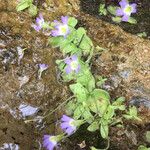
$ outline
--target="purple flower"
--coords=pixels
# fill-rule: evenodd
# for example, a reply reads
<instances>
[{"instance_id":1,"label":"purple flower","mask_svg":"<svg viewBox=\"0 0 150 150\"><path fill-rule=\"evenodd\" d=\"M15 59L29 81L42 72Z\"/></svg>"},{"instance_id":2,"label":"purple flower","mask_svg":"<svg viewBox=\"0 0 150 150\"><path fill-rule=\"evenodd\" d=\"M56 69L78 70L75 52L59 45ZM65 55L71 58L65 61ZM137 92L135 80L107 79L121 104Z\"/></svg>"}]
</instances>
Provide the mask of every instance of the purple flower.
<instances>
[{"instance_id":1,"label":"purple flower","mask_svg":"<svg viewBox=\"0 0 150 150\"><path fill-rule=\"evenodd\" d=\"M66 16L61 16L61 19L62 23L61 23L56 20L54 22L55 26L53 27L56 29L51 31L51 35L55 37L60 36L64 36L65 39L66 37L70 32L68 24L68 17Z\"/></svg>"},{"instance_id":2,"label":"purple flower","mask_svg":"<svg viewBox=\"0 0 150 150\"><path fill-rule=\"evenodd\" d=\"M67 57L65 60L65 62L67 65L65 69L67 74L68 74L75 71L77 73L78 73L80 69L80 65L78 59L79 58L75 55L70 56L72 57Z\"/></svg>"},{"instance_id":3,"label":"purple flower","mask_svg":"<svg viewBox=\"0 0 150 150\"><path fill-rule=\"evenodd\" d=\"M75 122L75 120L65 115L63 115L61 119L62 123L61 124L62 131L63 130L69 135L70 135L75 132L77 127L75 125L76 120Z\"/></svg>"},{"instance_id":4,"label":"purple flower","mask_svg":"<svg viewBox=\"0 0 150 150\"><path fill-rule=\"evenodd\" d=\"M44 71L48 68L48 65L46 64L38 64L39 67L38 74L39 79L41 79L42 73Z\"/></svg>"},{"instance_id":5,"label":"purple flower","mask_svg":"<svg viewBox=\"0 0 150 150\"><path fill-rule=\"evenodd\" d=\"M44 135L43 140L43 146L48 150L53 150L55 146L56 148L57 145L57 140L56 136L46 135Z\"/></svg>"},{"instance_id":6,"label":"purple flower","mask_svg":"<svg viewBox=\"0 0 150 150\"><path fill-rule=\"evenodd\" d=\"M33 24L32 27L38 32L42 29L45 23L44 19L42 14L39 14L39 17L36 18L36 24Z\"/></svg>"},{"instance_id":7,"label":"purple flower","mask_svg":"<svg viewBox=\"0 0 150 150\"><path fill-rule=\"evenodd\" d=\"M129 3L127 0L122 0L119 2L120 8L119 7L116 11L116 16L122 16L122 21L128 22L129 18L131 14L132 13L136 13L136 8L137 4L134 3L130 4Z\"/></svg>"}]
</instances>

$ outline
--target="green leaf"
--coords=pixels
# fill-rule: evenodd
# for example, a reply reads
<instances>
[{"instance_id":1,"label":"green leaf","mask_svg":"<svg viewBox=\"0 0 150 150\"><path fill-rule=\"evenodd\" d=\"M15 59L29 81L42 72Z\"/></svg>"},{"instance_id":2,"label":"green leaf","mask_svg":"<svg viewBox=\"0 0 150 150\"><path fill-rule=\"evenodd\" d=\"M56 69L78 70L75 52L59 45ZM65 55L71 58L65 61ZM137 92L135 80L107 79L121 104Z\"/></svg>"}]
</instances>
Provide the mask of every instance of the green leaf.
<instances>
[{"instance_id":1,"label":"green leaf","mask_svg":"<svg viewBox=\"0 0 150 150\"><path fill-rule=\"evenodd\" d=\"M80 27L76 30L74 42L78 47L80 43L81 42L83 37L86 35L86 30L82 27Z\"/></svg>"},{"instance_id":2,"label":"green leaf","mask_svg":"<svg viewBox=\"0 0 150 150\"><path fill-rule=\"evenodd\" d=\"M63 46L66 44L68 44L68 42L65 38L64 40L64 37L53 37L49 38L50 45L51 44L53 47L54 48L58 47Z\"/></svg>"},{"instance_id":3,"label":"green leaf","mask_svg":"<svg viewBox=\"0 0 150 150\"><path fill-rule=\"evenodd\" d=\"M96 121L94 121L87 129L88 131L93 132L99 129L99 123Z\"/></svg>"},{"instance_id":4,"label":"green leaf","mask_svg":"<svg viewBox=\"0 0 150 150\"><path fill-rule=\"evenodd\" d=\"M138 147L138 150L150 150L150 148L145 147L147 146L141 145Z\"/></svg>"},{"instance_id":5,"label":"green leaf","mask_svg":"<svg viewBox=\"0 0 150 150\"><path fill-rule=\"evenodd\" d=\"M125 117L127 119L131 119L139 121L143 121L137 116L137 108L134 106L130 106L129 109L129 111L127 112L128 113L122 116Z\"/></svg>"},{"instance_id":6,"label":"green leaf","mask_svg":"<svg viewBox=\"0 0 150 150\"><path fill-rule=\"evenodd\" d=\"M112 6L108 6L107 9L112 15L116 15L116 13L117 7Z\"/></svg>"},{"instance_id":7,"label":"green leaf","mask_svg":"<svg viewBox=\"0 0 150 150\"><path fill-rule=\"evenodd\" d=\"M57 60L55 61L57 65L58 65L64 61L61 60Z\"/></svg>"},{"instance_id":8,"label":"green leaf","mask_svg":"<svg viewBox=\"0 0 150 150\"><path fill-rule=\"evenodd\" d=\"M146 141L150 143L150 131L147 131L146 134Z\"/></svg>"},{"instance_id":9,"label":"green leaf","mask_svg":"<svg viewBox=\"0 0 150 150\"><path fill-rule=\"evenodd\" d=\"M70 29L70 33L67 37L66 40L67 38L68 43L73 42L75 38L76 34L76 30L74 29Z\"/></svg>"},{"instance_id":10,"label":"green leaf","mask_svg":"<svg viewBox=\"0 0 150 150\"><path fill-rule=\"evenodd\" d=\"M93 45L92 41L91 40L88 36L85 35L82 40L79 46L82 50L84 54L84 55L88 55L92 49Z\"/></svg>"},{"instance_id":11,"label":"green leaf","mask_svg":"<svg viewBox=\"0 0 150 150\"><path fill-rule=\"evenodd\" d=\"M125 103L125 98L124 97L120 97L118 98L114 101L112 105L115 106L119 106L123 104L124 101Z\"/></svg>"},{"instance_id":12,"label":"green leaf","mask_svg":"<svg viewBox=\"0 0 150 150\"><path fill-rule=\"evenodd\" d=\"M78 47L82 50L83 54L85 55L89 54L93 47L93 44L91 40L86 34L86 30L82 27L78 28L76 31L75 38L73 42Z\"/></svg>"},{"instance_id":13,"label":"green leaf","mask_svg":"<svg viewBox=\"0 0 150 150\"><path fill-rule=\"evenodd\" d=\"M104 100L108 102L110 100L110 96L108 92L104 90L100 89L96 89L90 94L94 97L96 98L94 99L99 99Z\"/></svg>"},{"instance_id":14,"label":"green leaf","mask_svg":"<svg viewBox=\"0 0 150 150\"><path fill-rule=\"evenodd\" d=\"M76 19L73 17L69 17L68 21L68 25L72 27L75 27L76 26L78 22L77 19Z\"/></svg>"},{"instance_id":15,"label":"green leaf","mask_svg":"<svg viewBox=\"0 0 150 150\"><path fill-rule=\"evenodd\" d=\"M66 112L68 115L72 115L73 114L75 109L76 109L76 103L72 100L68 102L66 106Z\"/></svg>"},{"instance_id":16,"label":"green leaf","mask_svg":"<svg viewBox=\"0 0 150 150\"><path fill-rule=\"evenodd\" d=\"M99 9L99 14L102 15L107 15L107 11L105 7L105 4L100 4Z\"/></svg>"},{"instance_id":17,"label":"green leaf","mask_svg":"<svg viewBox=\"0 0 150 150\"><path fill-rule=\"evenodd\" d=\"M92 147L89 148L92 150L98 150L98 149L92 146Z\"/></svg>"},{"instance_id":18,"label":"green leaf","mask_svg":"<svg viewBox=\"0 0 150 150\"><path fill-rule=\"evenodd\" d=\"M132 116L137 116L137 108L134 106L133 106L129 108L129 114Z\"/></svg>"},{"instance_id":19,"label":"green leaf","mask_svg":"<svg viewBox=\"0 0 150 150\"><path fill-rule=\"evenodd\" d=\"M86 87L89 91L92 91L95 87L95 80L92 75L89 69L89 66L85 65L87 64L81 63L81 67L82 69L81 74L80 72L77 76L77 82L81 84Z\"/></svg>"},{"instance_id":20,"label":"green leaf","mask_svg":"<svg viewBox=\"0 0 150 150\"><path fill-rule=\"evenodd\" d=\"M94 113L98 113L100 115L98 116L103 116L103 115L105 112L107 108L110 103L109 101L110 97L108 93L105 91L100 89L96 89L92 92L91 93L88 100L89 101L89 105L91 106L89 106L92 112L93 111Z\"/></svg>"},{"instance_id":21,"label":"green leaf","mask_svg":"<svg viewBox=\"0 0 150 150\"><path fill-rule=\"evenodd\" d=\"M132 24L137 24L137 23L136 19L135 19L131 17L130 16L128 22Z\"/></svg>"},{"instance_id":22,"label":"green leaf","mask_svg":"<svg viewBox=\"0 0 150 150\"><path fill-rule=\"evenodd\" d=\"M85 111L83 106L81 105L80 105L75 109L74 113L74 117L72 118L77 119L79 119L81 117L83 112Z\"/></svg>"},{"instance_id":23,"label":"green leaf","mask_svg":"<svg viewBox=\"0 0 150 150\"><path fill-rule=\"evenodd\" d=\"M33 1L34 0L21 0L17 6L17 8L16 6L17 11L21 11L31 6Z\"/></svg>"},{"instance_id":24,"label":"green leaf","mask_svg":"<svg viewBox=\"0 0 150 150\"><path fill-rule=\"evenodd\" d=\"M85 110L82 114L82 116L84 119L85 120L90 124L92 121L93 123L94 118L89 109L87 108L85 108Z\"/></svg>"},{"instance_id":25,"label":"green leaf","mask_svg":"<svg viewBox=\"0 0 150 150\"><path fill-rule=\"evenodd\" d=\"M137 36L142 37L147 37L147 33L145 32L140 32L142 33L137 33Z\"/></svg>"},{"instance_id":26,"label":"green leaf","mask_svg":"<svg viewBox=\"0 0 150 150\"><path fill-rule=\"evenodd\" d=\"M121 17L112 17L112 20L116 23L120 23L121 21Z\"/></svg>"},{"instance_id":27,"label":"green leaf","mask_svg":"<svg viewBox=\"0 0 150 150\"><path fill-rule=\"evenodd\" d=\"M63 54L67 54L71 52L75 53L79 51L80 49L76 47L76 45L72 43L69 43L65 45L62 49Z\"/></svg>"},{"instance_id":28,"label":"green leaf","mask_svg":"<svg viewBox=\"0 0 150 150\"><path fill-rule=\"evenodd\" d=\"M108 130L109 132L108 124L103 124L103 122L101 122L100 129L100 131L102 138L107 139L108 137Z\"/></svg>"},{"instance_id":29,"label":"green leaf","mask_svg":"<svg viewBox=\"0 0 150 150\"><path fill-rule=\"evenodd\" d=\"M115 114L114 109L110 104L107 108L107 112L105 113L103 118L107 120L109 120L113 118L114 114Z\"/></svg>"},{"instance_id":30,"label":"green leaf","mask_svg":"<svg viewBox=\"0 0 150 150\"><path fill-rule=\"evenodd\" d=\"M95 87L95 80L93 76L92 75L88 83L88 88L89 92L93 91L93 90Z\"/></svg>"},{"instance_id":31,"label":"green leaf","mask_svg":"<svg viewBox=\"0 0 150 150\"><path fill-rule=\"evenodd\" d=\"M95 84L99 87L103 84L104 84L107 79L102 77L103 76L99 76L98 79L97 83Z\"/></svg>"},{"instance_id":32,"label":"green leaf","mask_svg":"<svg viewBox=\"0 0 150 150\"><path fill-rule=\"evenodd\" d=\"M110 102L109 103L109 98L110 98L108 93L105 91L100 89L96 89L92 92L91 93L88 99L89 105L89 107L91 110L92 111L95 113L98 113L99 116L102 117L104 113L105 113Z\"/></svg>"},{"instance_id":33,"label":"green leaf","mask_svg":"<svg viewBox=\"0 0 150 150\"><path fill-rule=\"evenodd\" d=\"M113 109L117 109L123 111L126 109L125 105L119 105L121 106L117 106Z\"/></svg>"},{"instance_id":34,"label":"green leaf","mask_svg":"<svg viewBox=\"0 0 150 150\"><path fill-rule=\"evenodd\" d=\"M63 71L65 67L65 63L63 62L62 62L58 64L58 68L62 71ZM58 63L58 62L57 61L57 63Z\"/></svg>"},{"instance_id":35,"label":"green leaf","mask_svg":"<svg viewBox=\"0 0 150 150\"><path fill-rule=\"evenodd\" d=\"M69 86L71 90L77 98L77 101L80 102L86 101L87 99L88 92L86 88L85 88L79 83L75 83L77 84L73 84Z\"/></svg>"},{"instance_id":36,"label":"green leaf","mask_svg":"<svg viewBox=\"0 0 150 150\"><path fill-rule=\"evenodd\" d=\"M86 31L83 27L79 27L76 31L76 37L80 39L81 39L83 35L86 35Z\"/></svg>"},{"instance_id":37,"label":"green leaf","mask_svg":"<svg viewBox=\"0 0 150 150\"><path fill-rule=\"evenodd\" d=\"M32 4L29 8L28 10L30 15L32 16L36 16L38 11L36 6Z\"/></svg>"},{"instance_id":38,"label":"green leaf","mask_svg":"<svg viewBox=\"0 0 150 150\"><path fill-rule=\"evenodd\" d=\"M125 110L126 107L125 106L123 103L124 103L125 99L124 97L120 97L114 101L112 105L114 109L123 110L121 111Z\"/></svg>"},{"instance_id":39,"label":"green leaf","mask_svg":"<svg viewBox=\"0 0 150 150\"><path fill-rule=\"evenodd\" d=\"M129 115L124 115L122 116L128 120L132 119L133 117Z\"/></svg>"}]
</instances>

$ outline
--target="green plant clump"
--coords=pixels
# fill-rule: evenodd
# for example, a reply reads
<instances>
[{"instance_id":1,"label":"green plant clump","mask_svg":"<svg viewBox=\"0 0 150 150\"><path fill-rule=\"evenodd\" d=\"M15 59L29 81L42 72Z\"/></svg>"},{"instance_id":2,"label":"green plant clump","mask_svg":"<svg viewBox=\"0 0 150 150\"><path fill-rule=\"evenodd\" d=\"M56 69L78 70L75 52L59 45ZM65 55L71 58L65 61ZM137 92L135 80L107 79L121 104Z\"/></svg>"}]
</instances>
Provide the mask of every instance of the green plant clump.
<instances>
[{"instance_id":1,"label":"green plant clump","mask_svg":"<svg viewBox=\"0 0 150 150\"><path fill-rule=\"evenodd\" d=\"M62 124L62 129L65 129L67 134L70 136L71 130L75 131L83 124L88 124L87 130L91 132L98 131L102 138L109 140L109 129L111 125L119 124L123 124L123 118L125 119L141 121L141 120L137 115L137 111L136 107L132 106L127 109L124 103L125 101L124 97L120 97L115 100L112 100L109 94L106 90L99 88L103 84L106 79L100 76L96 77L92 74L90 65L93 54L95 48L92 41L87 34L87 31L82 27L76 28L78 21L73 17L69 17L66 25L67 17L62 17L62 20L66 23L58 23L55 28L56 23L51 23L51 36L49 40L50 45L54 48L58 48L62 54L64 58L56 60L56 64L57 64L60 71L63 82L69 82L69 87L72 93L71 98L67 99L63 105L66 109L66 114L72 117L72 119L69 119L66 116L61 119L64 121L66 117L70 121L66 124ZM57 142L66 137L64 132L63 136L59 136L59 140L58 141L57 136L51 139ZM97 148L91 147L92 150ZM121 113L115 113L119 111Z\"/></svg>"},{"instance_id":2,"label":"green plant clump","mask_svg":"<svg viewBox=\"0 0 150 150\"><path fill-rule=\"evenodd\" d=\"M20 0L19 4L18 2L17 8L16 6L17 11L22 11L26 9L28 9L29 14L32 16L38 15L37 14L37 7L33 4L33 0Z\"/></svg>"}]
</instances>

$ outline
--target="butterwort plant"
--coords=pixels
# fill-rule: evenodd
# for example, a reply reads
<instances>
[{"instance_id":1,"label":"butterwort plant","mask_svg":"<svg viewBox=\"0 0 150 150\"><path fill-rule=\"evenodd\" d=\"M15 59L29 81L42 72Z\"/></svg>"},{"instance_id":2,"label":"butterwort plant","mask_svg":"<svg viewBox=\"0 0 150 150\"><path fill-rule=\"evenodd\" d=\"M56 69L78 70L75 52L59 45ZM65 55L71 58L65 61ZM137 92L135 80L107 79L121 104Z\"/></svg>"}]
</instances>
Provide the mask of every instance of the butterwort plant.
<instances>
[{"instance_id":1,"label":"butterwort plant","mask_svg":"<svg viewBox=\"0 0 150 150\"><path fill-rule=\"evenodd\" d=\"M133 109L130 108L130 111L125 111L126 108L124 103L125 99L121 97L116 99L112 101L110 96L107 91L96 86L99 83L104 83L104 78L99 78L98 82L93 75L91 71L90 59L93 54L94 46L91 39L88 36L85 29L81 27L76 28L77 22L76 18L63 16L60 21L53 21L53 28L51 31L51 35L49 39L50 44L55 48L59 48L63 55L61 56L64 58L56 60L56 63L61 73L60 74L61 78L64 82L68 82L73 98L65 101L61 107L64 106L67 115L63 115L60 121L60 128L62 129L63 133L59 135L45 135L43 141L43 146L48 150L52 150L57 147L61 140L75 133L80 126L84 124L88 124L87 130L91 132L99 131L101 137L107 140L109 139L109 126L124 122L123 121L122 118L130 119L135 120L139 120L137 114L136 107ZM40 64L39 67L40 72L44 71L48 67L43 64ZM118 123L118 117L116 111L122 111L123 116L120 118Z\"/></svg>"},{"instance_id":2,"label":"butterwort plant","mask_svg":"<svg viewBox=\"0 0 150 150\"><path fill-rule=\"evenodd\" d=\"M127 22L128 22L132 13L136 13L137 11L136 6L137 8L137 4L134 3L130 4L129 3L127 0L121 0L119 3L120 7L116 10L116 16L121 16L122 17L121 20Z\"/></svg>"},{"instance_id":3,"label":"butterwort plant","mask_svg":"<svg viewBox=\"0 0 150 150\"><path fill-rule=\"evenodd\" d=\"M129 1L127 0L121 0L119 3L120 6L114 6L110 5L106 7L105 5L105 8L107 12L108 15L108 11L112 16L113 14L112 19L113 21L117 23L123 22L127 22L133 24L137 23L137 21L132 17L131 16L132 14L137 13L137 4L135 3L129 3ZM102 5L101 3L100 6Z\"/></svg>"}]
</instances>

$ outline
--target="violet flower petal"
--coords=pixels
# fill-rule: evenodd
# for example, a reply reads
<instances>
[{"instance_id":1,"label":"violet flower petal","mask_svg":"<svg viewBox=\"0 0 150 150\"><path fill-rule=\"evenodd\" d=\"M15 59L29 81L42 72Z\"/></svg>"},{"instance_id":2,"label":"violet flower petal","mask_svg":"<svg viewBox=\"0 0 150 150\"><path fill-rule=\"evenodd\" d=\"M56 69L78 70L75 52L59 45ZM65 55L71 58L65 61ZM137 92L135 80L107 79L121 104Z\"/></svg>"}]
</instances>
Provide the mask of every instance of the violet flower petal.
<instances>
[{"instance_id":1,"label":"violet flower petal","mask_svg":"<svg viewBox=\"0 0 150 150\"><path fill-rule=\"evenodd\" d=\"M137 4L132 4L130 5L132 8L132 13L136 13L138 11L136 10Z\"/></svg>"},{"instance_id":2,"label":"violet flower petal","mask_svg":"<svg viewBox=\"0 0 150 150\"><path fill-rule=\"evenodd\" d=\"M129 20L129 16L125 15L122 17L122 21L128 22L127 21Z\"/></svg>"},{"instance_id":3,"label":"violet flower petal","mask_svg":"<svg viewBox=\"0 0 150 150\"><path fill-rule=\"evenodd\" d=\"M127 0L123 0L119 2L119 4L121 7L122 8L126 8L124 7L128 4Z\"/></svg>"},{"instance_id":4,"label":"violet flower petal","mask_svg":"<svg viewBox=\"0 0 150 150\"><path fill-rule=\"evenodd\" d=\"M65 63L69 65L71 62L71 60L68 56L64 61Z\"/></svg>"},{"instance_id":5,"label":"violet flower petal","mask_svg":"<svg viewBox=\"0 0 150 150\"><path fill-rule=\"evenodd\" d=\"M72 57L71 55L71 59L74 61L77 61L78 59L77 55L73 55Z\"/></svg>"},{"instance_id":6,"label":"violet flower petal","mask_svg":"<svg viewBox=\"0 0 150 150\"><path fill-rule=\"evenodd\" d=\"M68 128L69 124L68 122L62 122L64 123L60 123L62 124L60 125L62 129L64 129Z\"/></svg>"},{"instance_id":7,"label":"violet flower petal","mask_svg":"<svg viewBox=\"0 0 150 150\"><path fill-rule=\"evenodd\" d=\"M43 140L43 146L48 150L53 150L56 145L57 147L57 142L55 141L51 141L51 139L49 139L53 136L48 135L44 135Z\"/></svg>"},{"instance_id":8,"label":"violet flower petal","mask_svg":"<svg viewBox=\"0 0 150 150\"><path fill-rule=\"evenodd\" d=\"M81 67L80 66L79 64L76 70L75 70L77 74L79 72Z\"/></svg>"},{"instance_id":9,"label":"violet flower petal","mask_svg":"<svg viewBox=\"0 0 150 150\"><path fill-rule=\"evenodd\" d=\"M65 115L63 115L61 119L61 121L65 121L64 122L66 121L70 121L72 118Z\"/></svg>"},{"instance_id":10,"label":"violet flower petal","mask_svg":"<svg viewBox=\"0 0 150 150\"><path fill-rule=\"evenodd\" d=\"M66 131L67 134L70 135L73 133L74 133L75 130L72 128L67 128Z\"/></svg>"},{"instance_id":11,"label":"violet flower petal","mask_svg":"<svg viewBox=\"0 0 150 150\"><path fill-rule=\"evenodd\" d=\"M118 16L122 16L124 14L122 9L120 8L119 7L116 11L116 15Z\"/></svg>"},{"instance_id":12,"label":"violet flower petal","mask_svg":"<svg viewBox=\"0 0 150 150\"><path fill-rule=\"evenodd\" d=\"M66 16L61 16L61 20L63 24L67 24L68 22L68 17Z\"/></svg>"},{"instance_id":13,"label":"violet flower petal","mask_svg":"<svg viewBox=\"0 0 150 150\"><path fill-rule=\"evenodd\" d=\"M67 74L70 74L72 70L70 66L68 65L65 70Z\"/></svg>"}]
</instances>

